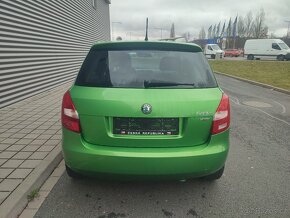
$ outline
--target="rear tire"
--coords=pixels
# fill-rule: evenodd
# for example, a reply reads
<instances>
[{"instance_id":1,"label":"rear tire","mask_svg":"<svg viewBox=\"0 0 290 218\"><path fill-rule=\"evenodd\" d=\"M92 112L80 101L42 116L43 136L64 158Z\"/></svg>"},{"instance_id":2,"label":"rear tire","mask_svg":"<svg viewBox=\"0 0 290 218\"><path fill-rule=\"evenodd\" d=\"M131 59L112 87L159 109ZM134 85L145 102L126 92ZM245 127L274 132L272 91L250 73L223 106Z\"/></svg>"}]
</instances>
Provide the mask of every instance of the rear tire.
<instances>
[{"instance_id":1,"label":"rear tire","mask_svg":"<svg viewBox=\"0 0 290 218\"><path fill-rule=\"evenodd\" d=\"M80 174L74 171L66 165L65 164L66 168L66 171L68 176L74 179L79 179L84 177Z\"/></svg>"},{"instance_id":2,"label":"rear tire","mask_svg":"<svg viewBox=\"0 0 290 218\"><path fill-rule=\"evenodd\" d=\"M278 61L284 61L284 55L278 55L277 58Z\"/></svg>"},{"instance_id":3,"label":"rear tire","mask_svg":"<svg viewBox=\"0 0 290 218\"><path fill-rule=\"evenodd\" d=\"M254 60L254 55L251 54L247 56L247 59L250 60Z\"/></svg>"},{"instance_id":4,"label":"rear tire","mask_svg":"<svg viewBox=\"0 0 290 218\"><path fill-rule=\"evenodd\" d=\"M224 170L224 165L221 169L214 173L206 176L204 177L201 178L208 181L213 181L221 178L223 174Z\"/></svg>"},{"instance_id":5,"label":"rear tire","mask_svg":"<svg viewBox=\"0 0 290 218\"><path fill-rule=\"evenodd\" d=\"M215 59L215 55L213 53L211 56L211 59Z\"/></svg>"}]
</instances>

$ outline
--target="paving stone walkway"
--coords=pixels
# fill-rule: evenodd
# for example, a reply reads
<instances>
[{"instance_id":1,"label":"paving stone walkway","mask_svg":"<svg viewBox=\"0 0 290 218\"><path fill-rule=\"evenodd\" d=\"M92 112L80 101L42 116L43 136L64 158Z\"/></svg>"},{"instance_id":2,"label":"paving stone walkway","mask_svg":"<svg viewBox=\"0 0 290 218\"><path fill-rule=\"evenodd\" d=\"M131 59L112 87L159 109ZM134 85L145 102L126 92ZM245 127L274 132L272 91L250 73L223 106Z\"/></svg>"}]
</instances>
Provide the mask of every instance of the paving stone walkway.
<instances>
[{"instance_id":1,"label":"paving stone walkway","mask_svg":"<svg viewBox=\"0 0 290 218\"><path fill-rule=\"evenodd\" d=\"M60 146L61 137L60 113L62 96L71 83L67 83L58 87L27 99L7 107L0 109L0 205L7 199L12 192L16 190L18 186L22 183L55 147Z\"/></svg>"}]
</instances>

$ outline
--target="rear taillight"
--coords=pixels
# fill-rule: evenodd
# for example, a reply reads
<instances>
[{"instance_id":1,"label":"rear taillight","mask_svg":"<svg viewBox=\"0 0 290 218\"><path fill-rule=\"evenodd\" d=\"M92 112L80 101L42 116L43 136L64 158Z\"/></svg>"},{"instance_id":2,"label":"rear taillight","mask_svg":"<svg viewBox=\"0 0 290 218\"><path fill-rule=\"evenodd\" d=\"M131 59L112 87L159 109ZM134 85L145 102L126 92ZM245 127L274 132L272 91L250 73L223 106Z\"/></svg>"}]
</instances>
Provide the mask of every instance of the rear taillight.
<instances>
[{"instance_id":1,"label":"rear taillight","mask_svg":"<svg viewBox=\"0 0 290 218\"><path fill-rule=\"evenodd\" d=\"M216 112L214 116L212 127L212 134L217 134L222 132L228 129L230 125L230 108L229 97L225 94L223 94L222 98Z\"/></svg>"},{"instance_id":2,"label":"rear taillight","mask_svg":"<svg viewBox=\"0 0 290 218\"><path fill-rule=\"evenodd\" d=\"M79 133L80 133L80 125L78 113L76 110L71 98L69 91L68 91L64 94L62 104L62 109L61 116L62 126L69 130Z\"/></svg>"}]
</instances>

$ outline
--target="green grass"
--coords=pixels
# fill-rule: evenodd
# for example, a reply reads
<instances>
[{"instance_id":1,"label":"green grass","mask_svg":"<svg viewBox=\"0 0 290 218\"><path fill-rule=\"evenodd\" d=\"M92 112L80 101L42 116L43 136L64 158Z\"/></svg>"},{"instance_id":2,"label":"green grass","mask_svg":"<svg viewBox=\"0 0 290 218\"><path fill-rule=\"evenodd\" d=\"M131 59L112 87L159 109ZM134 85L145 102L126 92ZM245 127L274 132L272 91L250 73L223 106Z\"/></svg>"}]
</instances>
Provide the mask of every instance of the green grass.
<instances>
[{"instance_id":1,"label":"green grass","mask_svg":"<svg viewBox=\"0 0 290 218\"><path fill-rule=\"evenodd\" d=\"M209 61L210 64L214 71L216 71L235 76L241 77L247 79L252 80L288 90L290 91L290 61L286 61L282 62L278 61L235 61L219 60L214 61Z\"/></svg>"},{"instance_id":2,"label":"green grass","mask_svg":"<svg viewBox=\"0 0 290 218\"><path fill-rule=\"evenodd\" d=\"M36 190L31 191L29 195L28 194L27 198L29 202L38 197L39 195L39 189L34 189Z\"/></svg>"}]
</instances>

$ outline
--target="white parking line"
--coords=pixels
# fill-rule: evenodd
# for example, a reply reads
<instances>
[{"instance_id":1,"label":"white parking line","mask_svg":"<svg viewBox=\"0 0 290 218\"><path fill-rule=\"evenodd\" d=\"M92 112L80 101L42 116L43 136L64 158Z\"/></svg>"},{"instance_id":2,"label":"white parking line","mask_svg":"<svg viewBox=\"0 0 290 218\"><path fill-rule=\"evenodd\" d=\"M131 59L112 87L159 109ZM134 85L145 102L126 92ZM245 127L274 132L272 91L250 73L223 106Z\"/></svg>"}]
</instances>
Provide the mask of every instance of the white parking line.
<instances>
[{"instance_id":1,"label":"white parking line","mask_svg":"<svg viewBox=\"0 0 290 218\"><path fill-rule=\"evenodd\" d=\"M234 103L238 105L240 105L240 103L238 99L239 98L233 97L235 96L230 95L230 100Z\"/></svg>"},{"instance_id":2,"label":"white parking line","mask_svg":"<svg viewBox=\"0 0 290 218\"><path fill-rule=\"evenodd\" d=\"M260 109L256 108L253 108L257 110L258 110L271 117L286 124L289 126L290 126L290 123L286 121L276 117Z\"/></svg>"},{"instance_id":3,"label":"white parking line","mask_svg":"<svg viewBox=\"0 0 290 218\"><path fill-rule=\"evenodd\" d=\"M289 126L290 126L290 123L286 121L272 115L262 110L261 109L246 105L240 104L240 102L238 98L230 95L230 100L237 105L239 105L251 108L259 111L271 117L272 118L284 123ZM285 112L284 113L286 112L286 109L281 103L281 106L283 106L282 108L284 107L285 108ZM278 103L277 101L276 103ZM283 110L284 112L284 109Z\"/></svg>"},{"instance_id":4,"label":"white parking line","mask_svg":"<svg viewBox=\"0 0 290 218\"><path fill-rule=\"evenodd\" d=\"M286 113L286 107L280 103L276 101L271 99L271 100L282 107L282 114Z\"/></svg>"},{"instance_id":5,"label":"white parking line","mask_svg":"<svg viewBox=\"0 0 290 218\"><path fill-rule=\"evenodd\" d=\"M286 112L287 111L285 106L279 102L276 101L272 99L270 99L271 101L272 101L278 105L282 108L282 112L280 113L285 114ZM234 101L230 99L231 101L238 105L241 105L237 97L235 97L231 95L229 95L231 98L235 100L236 101ZM226 91L231 92L230 89L224 88L224 87L221 89L228 90ZM263 99L269 100L269 99L270 98L261 98ZM262 97L258 97L260 98Z\"/></svg>"}]
</instances>

